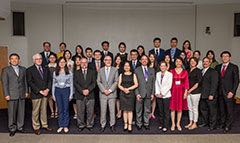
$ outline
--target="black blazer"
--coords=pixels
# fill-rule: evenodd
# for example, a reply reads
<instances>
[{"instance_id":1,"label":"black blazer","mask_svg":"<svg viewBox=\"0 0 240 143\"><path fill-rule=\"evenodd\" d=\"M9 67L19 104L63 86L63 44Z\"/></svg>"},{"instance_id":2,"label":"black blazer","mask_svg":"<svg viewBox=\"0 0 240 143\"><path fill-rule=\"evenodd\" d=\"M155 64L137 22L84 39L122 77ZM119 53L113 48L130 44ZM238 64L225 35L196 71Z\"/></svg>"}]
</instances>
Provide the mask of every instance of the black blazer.
<instances>
[{"instance_id":1,"label":"black blazer","mask_svg":"<svg viewBox=\"0 0 240 143\"><path fill-rule=\"evenodd\" d=\"M133 72L137 67L141 66L141 64L139 60L137 60L137 63L135 68L134 70L133 61L130 61L131 65L131 68Z\"/></svg>"},{"instance_id":2,"label":"black blazer","mask_svg":"<svg viewBox=\"0 0 240 143\"><path fill-rule=\"evenodd\" d=\"M237 65L230 63L229 63L225 71L224 77L221 76L221 72L222 64L217 65L215 68L218 73L219 80L219 84L218 89L219 95L224 95L224 97L227 97L228 92L232 92L235 96L239 83L239 70Z\"/></svg>"},{"instance_id":3,"label":"black blazer","mask_svg":"<svg viewBox=\"0 0 240 143\"><path fill-rule=\"evenodd\" d=\"M43 62L42 60L42 66L47 67L47 66L49 62L49 61L46 57L44 51L40 53L42 57ZM57 56L53 51L52 53L51 50L49 55L54 54L57 58Z\"/></svg>"},{"instance_id":4,"label":"black blazer","mask_svg":"<svg viewBox=\"0 0 240 143\"><path fill-rule=\"evenodd\" d=\"M157 57L157 62L159 65L161 61L164 60L165 56L165 50L164 50L160 48L160 52L159 50L160 54L159 52L158 57L155 52L155 48L154 48L149 51L149 55L152 54L156 55Z\"/></svg>"},{"instance_id":5,"label":"black blazer","mask_svg":"<svg viewBox=\"0 0 240 143\"><path fill-rule=\"evenodd\" d=\"M178 57L180 57L181 51L180 49L176 48L176 51L174 57L174 61L175 63L175 59ZM165 51L165 55L170 55L171 58L171 48Z\"/></svg>"},{"instance_id":6,"label":"black blazer","mask_svg":"<svg viewBox=\"0 0 240 143\"><path fill-rule=\"evenodd\" d=\"M112 54L109 50L107 53L107 56L110 56L112 58L112 62L114 60L113 57L114 59L113 52ZM101 59L102 63L105 57L104 52L105 51L102 51L101 54L102 55ZM113 65L113 62L112 63Z\"/></svg>"},{"instance_id":7,"label":"black blazer","mask_svg":"<svg viewBox=\"0 0 240 143\"><path fill-rule=\"evenodd\" d=\"M80 69L76 71L75 70L74 76L74 80L75 94L75 98L78 100L83 100L85 96L83 95L82 90L87 89L89 90L89 95L85 97L87 97L89 99L94 99L94 90L96 86L96 72L89 68L87 70L86 80L85 81L84 76L82 72L82 69Z\"/></svg>"},{"instance_id":8,"label":"black blazer","mask_svg":"<svg viewBox=\"0 0 240 143\"><path fill-rule=\"evenodd\" d=\"M209 68L202 77L200 84L201 88L201 98L207 98L211 95L214 96L215 99L217 95L218 79L218 75L217 70L216 72L213 68L209 67Z\"/></svg>"},{"instance_id":9,"label":"black blazer","mask_svg":"<svg viewBox=\"0 0 240 143\"><path fill-rule=\"evenodd\" d=\"M43 73L43 80L36 66L34 65L30 67L27 70L27 81L29 86L31 90L32 95L32 99L39 99L43 97L43 96L44 95L40 94L40 90L44 90L48 88L50 91L51 89L51 77L49 69L43 66L42 65Z\"/></svg>"},{"instance_id":10,"label":"black blazer","mask_svg":"<svg viewBox=\"0 0 240 143\"><path fill-rule=\"evenodd\" d=\"M95 71L96 72L97 72L96 67L96 62L95 59L92 63L88 63L88 67ZM104 67L105 65L101 60L101 63L100 68Z\"/></svg>"}]
</instances>

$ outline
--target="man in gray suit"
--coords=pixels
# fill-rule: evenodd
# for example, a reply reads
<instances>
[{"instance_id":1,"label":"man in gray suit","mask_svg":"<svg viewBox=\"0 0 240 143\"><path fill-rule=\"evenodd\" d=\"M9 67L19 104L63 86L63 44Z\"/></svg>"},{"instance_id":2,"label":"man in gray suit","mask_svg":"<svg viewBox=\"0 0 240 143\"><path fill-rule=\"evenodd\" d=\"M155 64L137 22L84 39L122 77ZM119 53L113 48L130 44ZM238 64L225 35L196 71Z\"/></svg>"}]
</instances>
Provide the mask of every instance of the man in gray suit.
<instances>
[{"instance_id":1,"label":"man in gray suit","mask_svg":"<svg viewBox=\"0 0 240 143\"><path fill-rule=\"evenodd\" d=\"M141 57L141 62L142 66L139 66L135 71L135 73L137 77L139 83L139 87L135 90L136 98L136 122L137 128L139 131L142 127L142 124L143 124L146 130L149 130L149 116L151 112L151 99L152 101L154 97L155 85L155 71L154 69L147 66L148 64L149 58L145 55ZM143 119L143 123L142 123L142 119Z\"/></svg>"},{"instance_id":2,"label":"man in gray suit","mask_svg":"<svg viewBox=\"0 0 240 143\"><path fill-rule=\"evenodd\" d=\"M106 56L104 59L104 64L106 65L102 68L100 70L98 74L97 81L98 86L100 90L99 96L100 100L101 113L100 124L101 122L101 127L100 131L103 132L104 132L106 125L106 119L107 107L109 108L110 118L110 128L112 132L115 132L115 128L114 126L116 121L115 120L115 103L117 95L118 74L118 70L114 67L110 66L112 65L112 59L110 56Z\"/></svg>"},{"instance_id":3,"label":"man in gray suit","mask_svg":"<svg viewBox=\"0 0 240 143\"><path fill-rule=\"evenodd\" d=\"M9 56L9 59L10 65L6 67L2 70L2 76L3 90L4 92L5 98L8 102L8 126L10 133L10 137L14 136L17 130L22 133L24 133L23 126L24 126L25 98L28 95L27 92L26 70L26 68L19 65L20 61L20 58L18 54L14 53Z\"/></svg>"}]
</instances>

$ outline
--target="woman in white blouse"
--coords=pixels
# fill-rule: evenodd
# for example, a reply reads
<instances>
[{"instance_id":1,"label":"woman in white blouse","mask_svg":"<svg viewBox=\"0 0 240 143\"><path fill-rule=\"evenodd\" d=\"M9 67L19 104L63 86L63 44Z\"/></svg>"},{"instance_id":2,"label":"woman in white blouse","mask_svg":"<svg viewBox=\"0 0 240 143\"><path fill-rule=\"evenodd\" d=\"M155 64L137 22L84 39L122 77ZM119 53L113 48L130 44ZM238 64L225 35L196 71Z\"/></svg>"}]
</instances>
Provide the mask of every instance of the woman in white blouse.
<instances>
[{"instance_id":1,"label":"woman in white blouse","mask_svg":"<svg viewBox=\"0 0 240 143\"><path fill-rule=\"evenodd\" d=\"M160 124L159 129L164 131L165 133L168 129L169 125L170 112L169 105L170 101L171 93L172 82L173 76L171 72L167 71L167 63L164 61L163 60L160 64L160 69L161 71L156 74L155 89L155 95L157 98L157 102L160 114Z\"/></svg>"}]
</instances>

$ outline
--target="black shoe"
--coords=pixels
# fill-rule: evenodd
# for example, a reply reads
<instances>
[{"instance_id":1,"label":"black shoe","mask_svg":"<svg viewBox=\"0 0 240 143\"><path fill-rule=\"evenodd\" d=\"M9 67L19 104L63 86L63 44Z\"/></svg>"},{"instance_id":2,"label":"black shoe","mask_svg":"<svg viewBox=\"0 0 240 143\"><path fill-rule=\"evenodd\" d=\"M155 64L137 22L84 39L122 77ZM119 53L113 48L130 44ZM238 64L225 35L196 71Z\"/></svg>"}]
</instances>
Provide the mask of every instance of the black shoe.
<instances>
[{"instance_id":1,"label":"black shoe","mask_svg":"<svg viewBox=\"0 0 240 143\"><path fill-rule=\"evenodd\" d=\"M151 130L150 129L149 125L143 127L147 130Z\"/></svg>"},{"instance_id":2,"label":"black shoe","mask_svg":"<svg viewBox=\"0 0 240 143\"><path fill-rule=\"evenodd\" d=\"M126 128L123 129L124 133L125 132L129 130Z\"/></svg>"},{"instance_id":3,"label":"black shoe","mask_svg":"<svg viewBox=\"0 0 240 143\"><path fill-rule=\"evenodd\" d=\"M224 133L228 133L231 129L229 127L225 127L224 129Z\"/></svg>"},{"instance_id":4,"label":"black shoe","mask_svg":"<svg viewBox=\"0 0 240 143\"><path fill-rule=\"evenodd\" d=\"M16 132L15 131L11 131L9 134L10 137L13 137L14 136Z\"/></svg>"},{"instance_id":5,"label":"black shoe","mask_svg":"<svg viewBox=\"0 0 240 143\"><path fill-rule=\"evenodd\" d=\"M137 130L141 130L142 128L142 126L137 126Z\"/></svg>"},{"instance_id":6,"label":"black shoe","mask_svg":"<svg viewBox=\"0 0 240 143\"><path fill-rule=\"evenodd\" d=\"M20 133L25 133L27 132L23 129L17 131Z\"/></svg>"},{"instance_id":7,"label":"black shoe","mask_svg":"<svg viewBox=\"0 0 240 143\"><path fill-rule=\"evenodd\" d=\"M100 132L104 132L105 131L105 127L101 127L100 130Z\"/></svg>"},{"instance_id":8,"label":"black shoe","mask_svg":"<svg viewBox=\"0 0 240 143\"><path fill-rule=\"evenodd\" d=\"M114 126L111 126L110 128L112 132L115 132L116 131Z\"/></svg>"},{"instance_id":9,"label":"black shoe","mask_svg":"<svg viewBox=\"0 0 240 143\"><path fill-rule=\"evenodd\" d=\"M85 129L83 128L78 128L78 131L81 132Z\"/></svg>"},{"instance_id":10,"label":"black shoe","mask_svg":"<svg viewBox=\"0 0 240 143\"><path fill-rule=\"evenodd\" d=\"M203 127L206 127L208 125L204 123L197 126L201 128Z\"/></svg>"},{"instance_id":11,"label":"black shoe","mask_svg":"<svg viewBox=\"0 0 240 143\"><path fill-rule=\"evenodd\" d=\"M89 127L87 128L91 133L93 131L93 127Z\"/></svg>"},{"instance_id":12,"label":"black shoe","mask_svg":"<svg viewBox=\"0 0 240 143\"><path fill-rule=\"evenodd\" d=\"M132 130L128 130L128 133L132 133Z\"/></svg>"}]
</instances>

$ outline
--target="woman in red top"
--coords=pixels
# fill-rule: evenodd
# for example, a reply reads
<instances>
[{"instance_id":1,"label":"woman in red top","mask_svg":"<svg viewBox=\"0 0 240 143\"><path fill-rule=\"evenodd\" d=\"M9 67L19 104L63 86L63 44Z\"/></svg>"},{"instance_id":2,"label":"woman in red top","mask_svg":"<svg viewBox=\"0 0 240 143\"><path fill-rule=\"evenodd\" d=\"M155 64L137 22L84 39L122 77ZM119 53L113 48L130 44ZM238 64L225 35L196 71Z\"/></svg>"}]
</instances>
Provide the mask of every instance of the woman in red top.
<instances>
[{"instance_id":1,"label":"woman in red top","mask_svg":"<svg viewBox=\"0 0 240 143\"><path fill-rule=\"evenodd\" d=\"M174 131L175 129L175 112L177 112L177 127L178 131L182 131L181 124L182 110L188 110L187 101L187 92L189 87L188 72L182 68L183 62L184 61L180 58L177 58L175 62L176 66L176 68L172 69L171 72L173 75L172 89L171 90L172 96L170 100L171 119L172 121L171 131Z\"/></svg>"}]
</instances>

